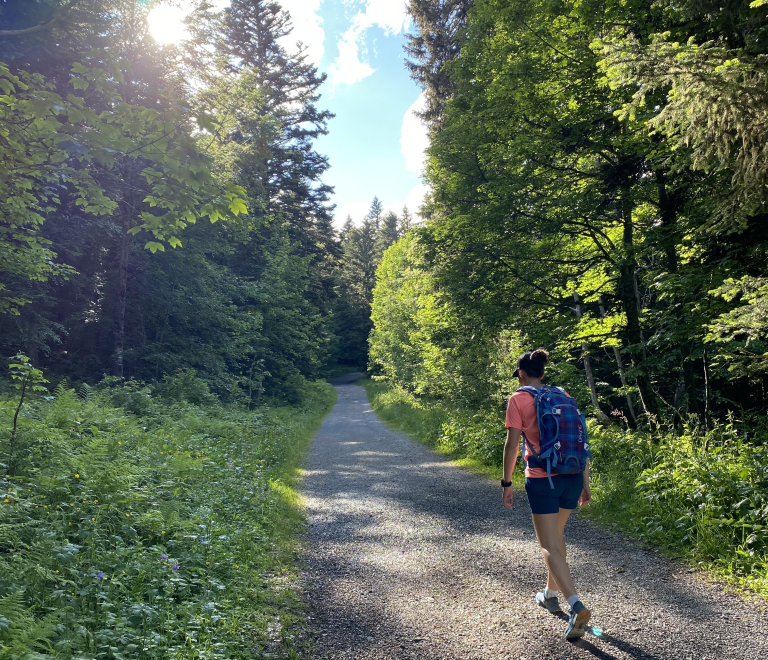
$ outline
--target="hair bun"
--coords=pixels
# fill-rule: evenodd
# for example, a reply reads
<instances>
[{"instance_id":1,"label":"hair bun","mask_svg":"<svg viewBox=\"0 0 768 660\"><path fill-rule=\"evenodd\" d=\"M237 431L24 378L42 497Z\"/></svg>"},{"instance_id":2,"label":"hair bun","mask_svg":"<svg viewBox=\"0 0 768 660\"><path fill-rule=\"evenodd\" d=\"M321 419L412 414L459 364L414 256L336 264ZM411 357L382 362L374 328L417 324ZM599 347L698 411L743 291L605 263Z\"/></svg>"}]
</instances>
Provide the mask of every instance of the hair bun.
<instances>
[{"instance_id":1,"label":"hair bun","mask_svg":"<svg viewBox=\"0 0 768 660\"><path fill-rule=\"evenodd\" d=\"M549 354L544 348L539 348L531 353L530 359L534 363L543 367L549 360Z\"/></svg>"}]
</instances>

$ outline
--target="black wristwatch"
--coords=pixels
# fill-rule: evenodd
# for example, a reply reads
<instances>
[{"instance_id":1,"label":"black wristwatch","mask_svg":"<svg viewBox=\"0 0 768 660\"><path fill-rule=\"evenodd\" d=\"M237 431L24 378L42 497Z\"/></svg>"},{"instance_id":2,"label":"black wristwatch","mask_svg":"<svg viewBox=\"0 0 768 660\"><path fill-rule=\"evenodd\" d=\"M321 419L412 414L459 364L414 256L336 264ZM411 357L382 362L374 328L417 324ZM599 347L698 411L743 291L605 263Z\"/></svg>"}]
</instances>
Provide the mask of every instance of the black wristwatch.
<instances>
[{"instance_id":1,"label":"black wristwatch","mask_svg":"<svg viewBox=\"0 0 768 660\"><path fill-rule=\"evenodd\" d=\"M501 486L505 488L507 487L511 487L512 485L512 481L506 481L502 479L501 482Z\"/></svg>"}]
</instances>

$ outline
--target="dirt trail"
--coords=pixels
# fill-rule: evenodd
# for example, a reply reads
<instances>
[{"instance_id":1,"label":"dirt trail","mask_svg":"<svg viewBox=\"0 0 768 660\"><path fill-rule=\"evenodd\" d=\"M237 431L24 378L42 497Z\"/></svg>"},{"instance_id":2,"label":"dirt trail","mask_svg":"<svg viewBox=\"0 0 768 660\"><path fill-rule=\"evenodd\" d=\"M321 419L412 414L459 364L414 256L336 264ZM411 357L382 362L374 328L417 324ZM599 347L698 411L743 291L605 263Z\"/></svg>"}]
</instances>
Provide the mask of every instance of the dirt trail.
<instances>
[{"instance_id":1,"label":"dirt trail","mask_svg":"<svg viewBox=\"0 0 768 660\"><path fill-rule=\"evenodd\" d=\"M339 401L317 435L308 460L304 490L310 523L306 578L318 640L316 657L335 660L401 658L455 660L519 660L580 658L670 660L763 660L768 657L768 616L716 586L704 584L684 568L575 517L566 530L570 564L582 599L593 611L592 625L602 628L602 637L590 635L573 644L562 639L566 622L536 606L532 598L546 579L524 494L518 492L512 513L500 505L500 487L450 465L445 459L383 425L370 408L362 386L338 384Z\"/></svg>"}]
</instances>

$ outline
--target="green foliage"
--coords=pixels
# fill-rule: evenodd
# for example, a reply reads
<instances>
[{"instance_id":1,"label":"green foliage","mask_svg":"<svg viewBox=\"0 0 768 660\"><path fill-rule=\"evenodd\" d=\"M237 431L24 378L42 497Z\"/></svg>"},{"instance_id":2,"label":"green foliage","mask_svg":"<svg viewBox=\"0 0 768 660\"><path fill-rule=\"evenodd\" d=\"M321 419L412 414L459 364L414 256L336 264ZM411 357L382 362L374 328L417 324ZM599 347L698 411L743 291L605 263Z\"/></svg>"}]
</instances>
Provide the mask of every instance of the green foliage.
<instances>
[{"instance_id":1,"label":"green foliage","mask_svg":"<svg viewBox=\"0 0 768 660\"><path fill-rule=\"evenodd\" d=\"M211 406L217 404L217 398L211 392L206 382L196 376L195 369L178 370L174 375L164 377L162 383L157 384L153 389L153 393L165 400L179 402L185 402L200 406Z\"/></svg>"},{"instance_id":2,"label":"green foliage","mask_svg":"<svg viewBox=\"0 0 768 660\"><path fill-rule=\"evenodd\" d=\"M334 311L335 321L334 327L337 337L333 351L335 361L351 365L365 364L368 360L368 339L372 328L371 309L377 277L377 272L385 251L411 228L412 218L406 206L401 219L392 212L385 214L382 202L375 196L368 212L359 227L354 225L349 216L341 232L342 250L338 285L339 295Z\"/></svg>"},{"instance_id":3,"label":"green foliage","mask_svg":"<svg viewBox=\"0 0 768 660\"><path fill-rule=\"evenodd\" d=\"M294 537L301 520L293 490L304 450L321 420L333 404L335 393L329 385L302 385L303 402L298 406L247 411L216 406L198 407L188 401L206 390L188 371L169 378L160 387L167 399L165 403L137 385L83 388L81 397L61 384L50 400L36 399L25 407L18 431L28 457L14 478L0 476L0 657L44 657L185 658L244 658L267 653L289 657L299 599L281 583L291 577ZM113 406L108 399L134 401L140 396L150 402L138 416ZM0 399L0 424L6 430L15 407L13 399Z\"/></svg>"},{"instance_id":4,"label":"green foliage","mask_svg":"<svg viewBox=\"0 0 768 660\"><path fill-rule=\"evenodd\" d=\"M284 39L290 31L287 14L274 3L234 0L226 10L213 11L209 3L198 3L188 22L195 39L177 47L158 45L148 32L146 16L152 4L110 0L78 4L75 24L64 16L49 26L39 22L56 10L55 4L47 0L0 7L0 31L33 24L35 30L3 40L0 93L0 191L7 202L0 223L12 223L11 231L0 230L0 308L17 316L0 327L0 344L8 354L24 350L37 368L93 384L105 374L148 382L192 369L223 402L247 401L254 407L267 396L298 402L304 377L317 378L329 358L339 245L331 223L330 189L320 180L329 165L313 144L325 132L329 113L318 107L323 78L301 52L285 51Z\"/></svg>"},{"instance_id":5,"label":"green foliage","mask_svg":"<svg viewBox=\"0 0 768 660\"><path fill-rule=\"evenodd\" d=\"M730 302L739 299L743 304L716 318L709 326L710 333L706 339L722 344L722 352L718 357L721 364L732 373L742 373L752 376L768 374L768 278L745 277L739 280L728 279L719 288L712 292Z\"/></svg>"},{"instance_id":6,"label":"green foliage","mask_svg":"<svg viewBox=\"0 0 768 660\"><path fill-rule=\"evenodd\" d=\"M124 101L117 89L128 73L128 61L113 62L105 55L96 67L74 64L70 84L77 91L93 90L88 100L73 93L59 95L40 73L11 73L8 67L0 63L0 120L5 126L0 157L2 213L5 228L0 246L4 272L42 281L56 274L68 277L75 273L72 268L54 264L56 254L49 249L50 242L39 234L46 215L54 212L61 203L62 192L71 186L72 204L88 214L111 215L118 207L118 201L100 184L92 169L118 170L126 159L139 161L146 210L141 210L129 228L129 233L149 232L154 238L144 246L152 252L165 249L164 244L181 245L175 233L204 216L214 221L233 217L245 211L242 188L230 183L219 187L211 176L209 159L197 150L190 130L195 118L173 108L163 112ZM0 312L17 312L22 300L14 297L8 300L0 299ZM101 112L93 108L97 103L111 108Z\"/></svg>"},{"instance_id":7,"label":"green foliage","mask_svg":"<svg viewBox=\"0 0 768 660\"><path fill-rule=\"evenodd\" d=\"M663 549L670 554L700 565L763 594L768 594L768 479L765 437L748 438L743 425L730 420L707 431L695 419L684 425L681 434L670 432L652 440L650 436L591 427L591 443L594 459L594 502L587 511L588 515L613 523L632 536Z\"/></svg>"},{"instance_id":8,"label":"green foliage","mask_svg":"<svg viewBox=\"0 0 768 660\"><path fill-rule=\"evenodd\" d=\"M14 382L14 387L23 392L27 390L34 392L46 391L44 384L50 382L43 375L42 371L33 367L28 356L19 354L10 358L9 367L11 378Z\"/></svg>"},{"instance_id":9,"label":"green foliage","mask_svg":"<svg viewBox=\"0 0 768 660\"><path fill-rule=\"evenodd\" d=\"M610 2L476 0L471 2L410 1L417 32L411 37L412 73L426 88L431 135L427 176L432 192L416 242L384 261L373 305L372 358L384 376L407 390L477 407L515 383L496 387L494 348L505 333L516 333L520 351L542 345L556 357L549 381L564 385L604 421L614 412L645 428L667 421L679 424L688 413L723 420L730 410L756 411L765 408L766 384L763 305L768 245L763 199L768 179L764 156L766 15L735 0L715 7L702 3Z\"/></svg>"}]
</instances>

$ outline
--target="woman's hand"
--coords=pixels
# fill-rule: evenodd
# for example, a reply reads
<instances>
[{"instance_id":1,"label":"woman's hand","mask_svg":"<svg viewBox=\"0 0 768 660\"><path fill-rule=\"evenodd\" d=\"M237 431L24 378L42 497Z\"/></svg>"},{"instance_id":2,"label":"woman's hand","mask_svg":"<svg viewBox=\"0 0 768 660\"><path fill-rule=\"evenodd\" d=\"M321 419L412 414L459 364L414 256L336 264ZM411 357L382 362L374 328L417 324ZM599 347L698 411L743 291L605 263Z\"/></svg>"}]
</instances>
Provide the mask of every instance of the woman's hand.
<instances>
[{"instance_id":1,"label":"woman's hand","mask_svg":"<svg viewBox=\"0 0 768 660\"><path fill-rule=\"evenodd\" d=\"M588 505L591 501L591 490L588 484L584 486L578 502L579 506L584 506Z\"/></svg>"},{"instance_id":2,"label":"woman's hand","mask_svg":"<svg viewBox=\"0 0 768 660\"><path fill-rule=\"evenodd\" d=\"M503 487L502 499L503 505L511 510L513 507L513 489L510 485L509 487Z\"/></svg>"}]
</instances>

